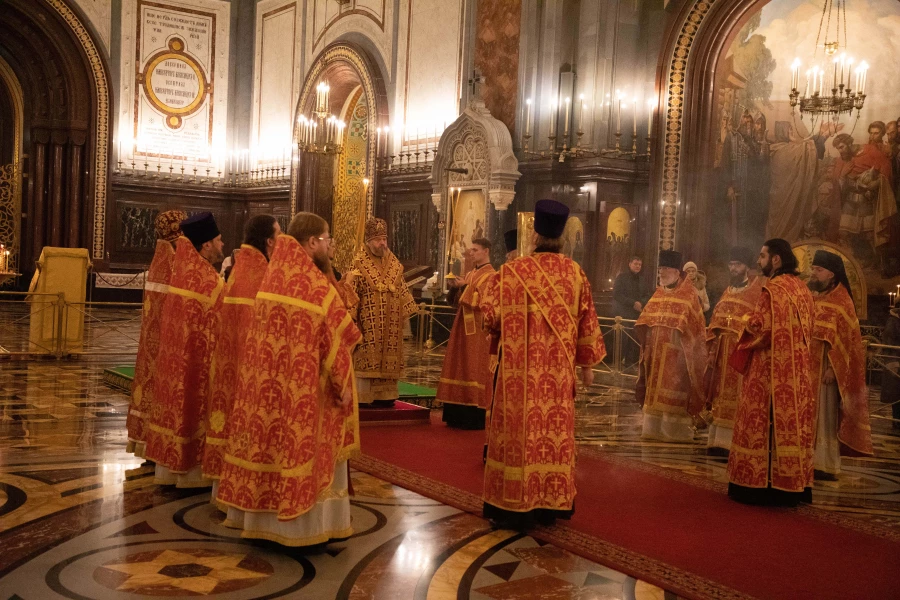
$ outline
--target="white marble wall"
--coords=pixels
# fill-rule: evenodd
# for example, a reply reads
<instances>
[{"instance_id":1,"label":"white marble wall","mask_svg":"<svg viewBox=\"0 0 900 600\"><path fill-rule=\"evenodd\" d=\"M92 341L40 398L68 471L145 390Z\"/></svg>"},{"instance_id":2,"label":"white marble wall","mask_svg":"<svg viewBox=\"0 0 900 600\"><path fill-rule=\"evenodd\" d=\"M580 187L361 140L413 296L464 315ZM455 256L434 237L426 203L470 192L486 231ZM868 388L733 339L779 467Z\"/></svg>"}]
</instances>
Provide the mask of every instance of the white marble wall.
<instances>
[{"instance_id":1,"label":"white marble wall","mask_svg":"<svg viewBox=\"0 0 900 600\"><path fill-rule=\"evenodd\" d=\"M276 161L285 151L290 157L291 125L302 82L302 69L298 33L302 26L302 8L296 1L276 0L264 0L258 3L256 10L253 118L251 137L252 145L260 152L259 161L264 162Z\"/></svg>"}]
</instances>

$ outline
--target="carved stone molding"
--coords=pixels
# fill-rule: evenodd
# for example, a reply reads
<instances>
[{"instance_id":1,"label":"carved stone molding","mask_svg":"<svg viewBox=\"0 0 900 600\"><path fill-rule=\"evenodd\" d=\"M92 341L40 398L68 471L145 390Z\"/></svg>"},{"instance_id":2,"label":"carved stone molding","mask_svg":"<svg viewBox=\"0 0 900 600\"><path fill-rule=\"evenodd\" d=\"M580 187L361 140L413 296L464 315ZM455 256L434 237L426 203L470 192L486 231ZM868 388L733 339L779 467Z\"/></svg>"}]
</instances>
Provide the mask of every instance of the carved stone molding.
<instances>
[{"instance_id":1,"label":"carved stone molding","mask_svg":"<svg viewBox=\"0 0 900 600\"><path fill-rule=\"evenodd\" d=\"M432 198L439 212L447 214L448 187L483 188L487 199L497 210L505 211L515 194L515 185L521 174L518 169L518 162L513 150L511 136L507 127L500 121L494 118L481 101L472 101L468 107L443 133L435 156L430 179L433 189ZM447 169L466 169L466 173L453 172Z\"/></svg>"}]
</instances>

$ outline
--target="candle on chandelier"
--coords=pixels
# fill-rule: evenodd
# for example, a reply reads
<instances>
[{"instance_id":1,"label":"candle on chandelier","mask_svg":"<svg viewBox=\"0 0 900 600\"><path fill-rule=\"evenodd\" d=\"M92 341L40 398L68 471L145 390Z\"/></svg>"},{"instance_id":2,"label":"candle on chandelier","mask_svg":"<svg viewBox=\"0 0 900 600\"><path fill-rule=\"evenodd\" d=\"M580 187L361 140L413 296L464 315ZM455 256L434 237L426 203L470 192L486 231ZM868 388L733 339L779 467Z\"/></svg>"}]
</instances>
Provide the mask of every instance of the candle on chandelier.
<instances>
[{"instance_id":1,"label":"candle on chandelier","mask_svg":"<svg viewBox=\"0 0 900 600\"><path fill-rule=\"evenodd\" d=\"M844 81L844 75L846 60L847 59L846 54L842 53L840 57L840 84L843 85Z\"/></svg>"},{"instance_id":2,"label":"candle on chandelier","mask_svg":"<svg viewBox=\"0 0 900 600\"><path fill-rule=\"evenodd\" d=\"M579 131L584 132L584 94L579 94L579 110L578 121L577 125Z\"/></svg>"},{"instance_id":3,"label":"candle on chandelier","mask_svg":"<svg viewBox=\"0 0 900 600\"><path fill-rule=\"evenodd\" d=\"M531 97L526 100L526 107L525 130L525 135L530 137L531 128L531 124L532 104Z\"/></svg>"},{"instance_id":4,"label":"candle on chandelier","mask_svg":"<svg viewBox=\"0 0 900 600\"><path fill-rule=\"evenodd\" d=\"M571 100L568 96L565 99L565 105L564 128L564 137L568 139L569 133L569 126L570 116Z\"/></svg>"},{"instance_id":5,"label":"candle on chandelier","mask_svg":"<svg viewBox=\"0 0 900 600\"><path fill-rule=\"evenodd\" d=\"M637 139L636 138L637 130L637 114L636 105L637 101L636 97L633 97L632 107L633 111L633 138Z\"/></svg>"},{"instance_id":6,"label":"candle on chandelier","mask_svg":"<svg viewBox=\"0 0 900 600\"><path fill-rule=\"evenodd\" d=\"M836 57L833 61L833 89L837 89L837 85L838 69L839 58Z\"/></svg>"},{"instance_id":7,"label":"candle on chandelier","mask_svg":"<svg viewBox=\"0 0 900 600\"><path fill-rule=\"evenodd\" d=\"M616 125L616 134L621 134L621 95L617 92L617 108L616 112L617 116Z\"/></svg>"},{"instance_id":8,"label":"candle on chandelier","mask_svg":"<svg viewBox=\"0 0 900 600\"><path fill-rule=\"evenodd\" d=\"M846 87L849 92L851 83L851 77L852 67L854 60L852 57L848 57L846 63Z\"/></svg>"},{"instance_id":9,"label":"candle on chandelier","mask_svg":"<svg viewBox=\"0 0 900 600\"><path fill-rule=\"evenodd\" d=\"M652 134L652 127L653 115L655 107L655 103L652 99L648 101L648 118L647 137L650 138Z\"/></svg>"},{"instance_id":10,"label":"candle on chandelier","mask_svg":"<svg viewBox=\"0 0 900 600\"><path fill-rule=\"evenodd\" d=\"M554 102L551 102L550 107L550 128L549 137L555 137L557 114L556 106Z\"/></svg>"},{"instance_id":11,"label":"candle on chandelier","mask_svg":"<svg viewBox=\"0 0 900 600\"><path fill-rule=\"evenodd\" d=\"M804 93L803 97L808 97L809 95L810 79L810 75L811 71L807 69L806 74L806 84Z\"/></svg>"}]
</instances>

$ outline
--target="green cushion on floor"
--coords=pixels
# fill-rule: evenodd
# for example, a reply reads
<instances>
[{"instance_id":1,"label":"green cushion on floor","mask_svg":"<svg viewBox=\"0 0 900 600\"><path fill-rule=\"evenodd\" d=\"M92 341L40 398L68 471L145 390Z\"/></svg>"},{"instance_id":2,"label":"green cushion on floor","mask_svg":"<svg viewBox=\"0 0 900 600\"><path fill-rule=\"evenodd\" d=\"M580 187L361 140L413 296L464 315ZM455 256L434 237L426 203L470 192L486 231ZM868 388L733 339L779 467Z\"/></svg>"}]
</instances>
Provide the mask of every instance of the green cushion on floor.
<instances>
[{"instance_id":1,"label":"green cushion on floor","mask_svg":"<svg viewBox=\"0 0 900 600\"><path fill-rule=\"evenodd\" d=\"M400 381L399 384L399 395L401 398L406 397L430 397L432 398L436 396L436 389Z\"/></svg>"}]
</instances>

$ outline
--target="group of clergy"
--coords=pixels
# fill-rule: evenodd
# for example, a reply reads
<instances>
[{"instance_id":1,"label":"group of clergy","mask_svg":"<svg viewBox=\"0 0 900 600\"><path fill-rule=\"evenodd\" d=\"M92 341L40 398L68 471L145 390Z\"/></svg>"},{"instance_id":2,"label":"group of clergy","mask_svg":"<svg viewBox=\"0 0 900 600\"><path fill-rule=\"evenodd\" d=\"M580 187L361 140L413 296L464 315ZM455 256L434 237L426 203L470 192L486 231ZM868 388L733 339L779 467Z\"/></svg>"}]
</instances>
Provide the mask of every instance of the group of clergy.
<instances>
[{"instance_id":1,"label":"group of clergy","mask_svg":"<svg viewBox=\"0 0 900 600\"><path fill-rule=\"evenodd\" d=\"M865 376L865 348L842 257L826 250L816 251L807 285L799 278L798 263L789 243L781 238L766 241L758 257L748 248L732 248L729 258L730 285L716 306L707 328L695 286L681 271L682 259L679 252L664 250L659 257L659 286L634 325L642 350L636 396L643 406L642 439L690 443L697 429L709 425L708 453L728 457L729 494L739 501L762 504L791 504L809 500L813 479L835 480L840 471L840 455L872 455L872 447Z\"/></svg>"},{"instance_id":2,"label":"group of clergy","mask_svg":"<svg viewBox=\"0 0 900 600\"><path fill-rule=\"evenodd\" d=\"M242 537L271 540L289 546L309 546L351 536L348 459L359 450L359 402L394 402L402 364L402 326L415 308L398 259L387 249L387 223L374 217L365 223L365 241L344 278L331 267L334 247L327 222L313 213L297 213L284 234L273 215L256 215L248 221L226 283L213 265L223 260L221 235L212 213L187 214L174 209L160 213L156 220L157 247L147 277L141 334L127 424L129 451L154 463L156 483L184 487L213 487L212 502L226 514L224 525L241 530Z\"/></svg>"}]
</instances>

